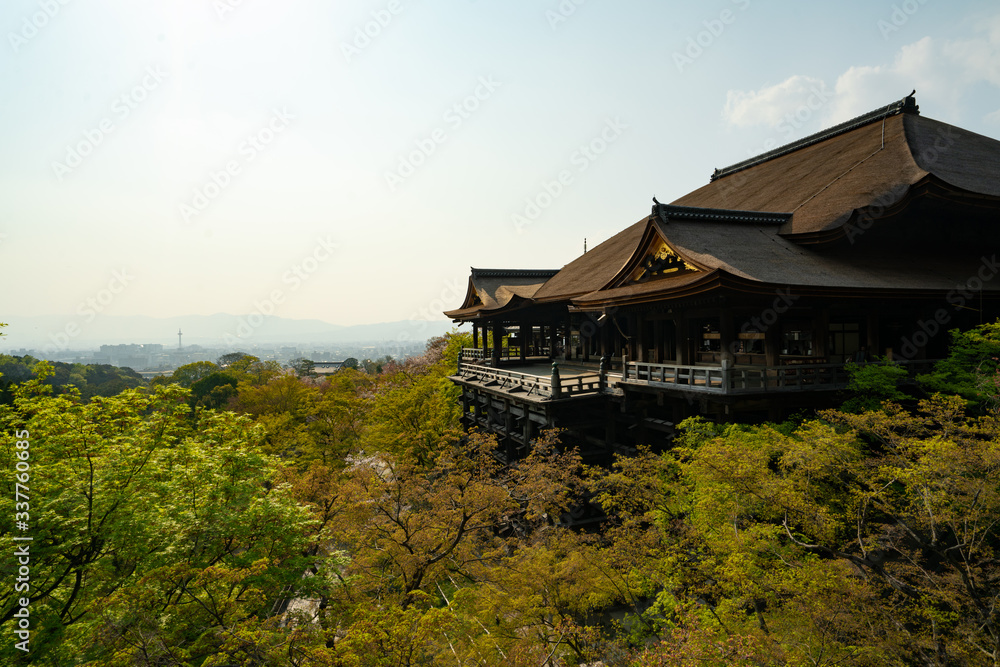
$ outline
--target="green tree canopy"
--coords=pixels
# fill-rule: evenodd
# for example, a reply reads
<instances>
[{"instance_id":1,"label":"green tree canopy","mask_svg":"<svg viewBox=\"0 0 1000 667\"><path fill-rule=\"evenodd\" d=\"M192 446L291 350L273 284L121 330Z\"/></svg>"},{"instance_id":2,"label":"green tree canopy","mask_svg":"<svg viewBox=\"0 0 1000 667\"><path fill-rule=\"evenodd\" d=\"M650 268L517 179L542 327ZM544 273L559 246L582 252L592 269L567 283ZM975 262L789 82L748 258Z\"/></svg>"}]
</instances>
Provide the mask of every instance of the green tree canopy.
<instances>
[{"instance_id":1,"label":"green tree canopy","mask_svg":"<svg viewBox=\"0 0 1000 667\"><path fill-rule=\"evenodd\" d=\"M208 361L199 361L183 365L175 369L170 377L170 381L175 382L186 388L190 388L194 383L220 370L219 365Z\"/></svg>"},{"instance_id":2,"label":"green tree canopy","mask_svg":"<svg viewBox=\"0 0 1000 667\"><path fill-rule=\"evenodd\" d=\"M948 356L937 363L931 373L919 376L918 379L929 391L961 395L975 411L982 413L995 404L990 399L998 393L995 381L1000 363L1000 321L980 325L968 331L950 330L951 342Z\"/></svg>"},{"instance_id":3,"label":"green tree canopy","mask_svg":"<svg viewBox=\"0 0 1000 667\"><path fill-rule=\"evenodd\" d=\"M243 664L249 654L287 649L288 633L279 627L274 602L295 594L309 595L310 587L322 579L302 579L303 572L312 565L310 515L276 480L280 462L260 452L261 430L234 413L207 413L195 425L187 418L187 391L174 385L146 391L133 389L85 403L73 392L54 396L39 378L19 386L13 406L2 408L0 421L7 432L19 434L0 449L0 465L11 471L18 460L27 462L30 503L28 530L31 536L31 654L34 664L59 666L75 664ZM5 535L23 532L11 523L15 515L14 477L4 476L0 525ZM0 619L8 622L19 605L13 586L0 593ZM5 665L16 655L12 623L2 623Z\"/></svg>"}]
</instances>

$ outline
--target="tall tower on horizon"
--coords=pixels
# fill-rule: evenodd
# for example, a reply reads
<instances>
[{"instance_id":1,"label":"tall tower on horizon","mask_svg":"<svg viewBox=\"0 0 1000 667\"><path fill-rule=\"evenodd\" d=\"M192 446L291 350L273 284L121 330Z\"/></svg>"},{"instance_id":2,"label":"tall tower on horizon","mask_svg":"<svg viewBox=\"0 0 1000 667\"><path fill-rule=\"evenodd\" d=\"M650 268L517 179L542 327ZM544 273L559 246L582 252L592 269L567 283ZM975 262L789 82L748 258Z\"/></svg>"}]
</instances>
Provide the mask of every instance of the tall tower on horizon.
<instances>
[{"instance_id":1,"label":"tall tower on horizon","mask_svg":"<svg viewBox=\"0 0 1000 667\"><path fill-rule=\"evenodd\" d=\"M178 350L182 350L182 332L180 327L178 330Z\"/></svg>"}]
</instances>

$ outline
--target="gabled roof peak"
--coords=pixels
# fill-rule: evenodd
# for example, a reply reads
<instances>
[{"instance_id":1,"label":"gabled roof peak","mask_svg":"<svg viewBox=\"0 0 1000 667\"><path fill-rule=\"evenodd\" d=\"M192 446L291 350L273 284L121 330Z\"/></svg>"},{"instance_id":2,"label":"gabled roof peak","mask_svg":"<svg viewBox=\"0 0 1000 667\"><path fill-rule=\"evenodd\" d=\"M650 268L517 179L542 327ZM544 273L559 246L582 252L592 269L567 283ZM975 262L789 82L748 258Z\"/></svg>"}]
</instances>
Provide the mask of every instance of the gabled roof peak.
<instances>
[{"instance_id":1,"label":"gabled roof peak","mask_svg":"<svg viewBox=\"0 0 1000 667\"><path fill-rule=\"evenodd\" d=\"M713 181L754 166L761 163L790 153L850 131L871 123L880 121L899 113L919 114L919 107L916 103L914 90L911 94L898 101L856 117L827 129L759 155L721 169L716 169L709 180Z\"/></svg>"}]
</instances>

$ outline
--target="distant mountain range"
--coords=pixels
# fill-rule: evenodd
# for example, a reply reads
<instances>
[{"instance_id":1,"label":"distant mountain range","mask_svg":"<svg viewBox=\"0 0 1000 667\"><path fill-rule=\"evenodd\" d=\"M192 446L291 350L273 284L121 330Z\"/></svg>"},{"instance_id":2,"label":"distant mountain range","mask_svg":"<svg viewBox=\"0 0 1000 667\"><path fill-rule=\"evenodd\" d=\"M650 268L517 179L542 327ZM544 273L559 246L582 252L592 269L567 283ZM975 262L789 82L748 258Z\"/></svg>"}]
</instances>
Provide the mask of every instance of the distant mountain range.
<instances>
[{"instance_id":1,"label":"distant mountain range","mask_svg":"<svg viewBox=\"0 0 1000 667\"><path fill-rule=\"evenodd\" d=\"M87 348L107 344L135 343L139 344L158 343L168 347L178 345L177 329L183 331L183 344L210 347L231 346L237 342L249 345L298 344L334 344L358 342L420 342L451 330L455 326L449 321L405 321L349 326L338 325L315 319L292 319L273 316L216 314L208 316L195 315L166 318L100 315L93 317L36 316L24 317L0 315L0 320L8 324L0 341L0 351L23 348Z\"/></svg>"}]
</instances>

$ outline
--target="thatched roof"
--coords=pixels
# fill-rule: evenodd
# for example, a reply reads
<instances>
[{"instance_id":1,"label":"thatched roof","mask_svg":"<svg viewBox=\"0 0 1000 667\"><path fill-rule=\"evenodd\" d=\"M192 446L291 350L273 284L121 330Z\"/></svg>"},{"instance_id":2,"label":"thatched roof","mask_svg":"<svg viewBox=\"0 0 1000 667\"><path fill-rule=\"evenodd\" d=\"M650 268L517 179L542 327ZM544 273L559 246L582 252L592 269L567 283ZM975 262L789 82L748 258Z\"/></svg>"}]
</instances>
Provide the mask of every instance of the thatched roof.
<instances>
[{"instance_id":1,"label":"thatched roof","mask_svg":"<svg viewBox=\"0 0 1000 667\"><path fill-rule=\"evenodd\" d=\"M472 267L466 297L461 307L455 310L444 312L451 319L467 319L476 315L499 311L509 306L530 300L544 283L559 272L556 270L477 269Z\"/></svg>"},{"instance_id":2,"label":"thatched roof","mask_svg":"<svg viewBox=\"0 0 1000 667\"><path fill-rule=\"evenodd\" d=\"M806 291L843 290L847 293L877 295L942 293L967 283L1000 241L1000 141L920 116L914 98L905 99L768 153L715 172L710 183L666 205L655 203L653 212L565 266L542 285L501 280L489 288L483 276L480 303L467 300L462 309L447 314L484 314L520 298L536 303L567 302L586 308L614 302L624 303L676 297L727 285L751 290L791 284ZM661 245L686 266L679 272L637 281L636 269ZM1000 291L1000 278L985 285L985 290Z\"/></svg>"},{"instance_id":3,"label":"thatched roof","mask_svg":"<svg viewBox=\"0 0 1000 667\"><path fill-rule=\"evenodd\" d=\"M916 105L902 106L886 117L876 116L846 132L838 132L836 127L803 140L804 147L788 152L776 149L776 155L741 169L727 168L706 185L671 203L682 206L793 213L792 218L780 231L789 238L826 232L824 240L835 240L842 236L845 223L867 209L905 198L913 187L929 179L958 190L978 195L1000 197L1000 141L980 135L918 115Z\"/></svg>"}]
</instances>

